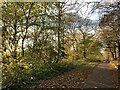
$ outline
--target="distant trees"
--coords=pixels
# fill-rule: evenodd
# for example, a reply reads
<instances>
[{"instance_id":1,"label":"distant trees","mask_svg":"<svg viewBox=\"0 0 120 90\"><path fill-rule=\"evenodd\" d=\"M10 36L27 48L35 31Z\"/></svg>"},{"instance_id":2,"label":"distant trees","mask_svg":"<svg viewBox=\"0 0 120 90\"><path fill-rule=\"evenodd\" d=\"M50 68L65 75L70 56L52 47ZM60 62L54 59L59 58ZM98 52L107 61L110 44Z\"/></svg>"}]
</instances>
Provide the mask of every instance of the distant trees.
<instances>
[{"instance_id":1,"label":"distant trees","mask_svg":"<svg viewBox=\"0 0 120 90\"><path fill-rule=\"evenodd\" d=\"M94 31L96 27L96 23L95 23L91 20L86 18L80 17L79 14L70 13L66 15L66 19L68 22L66 24L66 29L68 30L65 36L65 42L66 40L65 46L66 46L65 50L66 49L68 48L67 52L68 52L70 57L72 57L72 59L75 58L91 59L92 59L94 58L90 58L95 55L94 59L95 58L98 56L98 58L100 54L101 56L100 50L102 46L101 45L99 40L97 40L97 36L94 33ZM99 46L94 47L94 51L93 48L94 44L95 46L95 42L97 46L98 45ZM99 44L96 43L99 42ZM69 47L68 45L69 43Z\"/></svg>"},{"instance_id":2,"label":"distant trees","mask_svg":"<svg viewBox=\"0 0 120 90\"><path fill-rule=\"evenodd\" d=\"M99 32L100 38L104 48L108 49L110 50L106 50L111 53L113 59L116 60L118 56L117 51L117 40L116 33L112 30L100 30Z\"/></svg>"},{"instance_id":3,"label":"distant trees","mask_svg":"<svg viewBox=\"0 0 120 90\"><path fill-rule=\"evenodd\" d=\"M116 51L116 47L118 51L118 55L117 56L120 56L120 25L119 27L120 18L119 20L120 15L119 17L120 11L120 3L119 2L115 2L115 3L109 5L107 9L105 7L105 10L106 14L102 16L104 17L101 18L100 24L99 24L102 29L107 29L107 32L103 32L104 34L104 36L102 36L106 42L107 47L109 47L110 49L110 51L114 57L115 59L116 57L116 54L115 55L115 56L113 55L113 51L114 49L115 54L116 53ZM105 40L105 36L107 39L108 40ZM113 49L113 50L111 50L112 47Z\"/></svg>"}]
</instances>

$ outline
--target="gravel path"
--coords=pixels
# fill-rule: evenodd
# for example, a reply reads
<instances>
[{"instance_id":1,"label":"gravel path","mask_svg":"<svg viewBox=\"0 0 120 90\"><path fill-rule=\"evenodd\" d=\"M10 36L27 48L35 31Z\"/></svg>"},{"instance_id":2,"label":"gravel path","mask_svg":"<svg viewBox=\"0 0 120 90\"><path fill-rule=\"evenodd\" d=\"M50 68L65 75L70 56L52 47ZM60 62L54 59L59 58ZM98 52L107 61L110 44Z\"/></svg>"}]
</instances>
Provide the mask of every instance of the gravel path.
<instances>
[{"instance_id":1,"label":"gravel path","mask_svg":"<svg viewBox=\"0 0 120 90\"><path fill-rule=\"evenodd\" d=\"M84 85L83 88L118 88L118 74L115 68L110 64L104 63L102 63L98 65L94 70L92 74L88 76L87 80L86 80Z\"/></svg>"}]
</instances>

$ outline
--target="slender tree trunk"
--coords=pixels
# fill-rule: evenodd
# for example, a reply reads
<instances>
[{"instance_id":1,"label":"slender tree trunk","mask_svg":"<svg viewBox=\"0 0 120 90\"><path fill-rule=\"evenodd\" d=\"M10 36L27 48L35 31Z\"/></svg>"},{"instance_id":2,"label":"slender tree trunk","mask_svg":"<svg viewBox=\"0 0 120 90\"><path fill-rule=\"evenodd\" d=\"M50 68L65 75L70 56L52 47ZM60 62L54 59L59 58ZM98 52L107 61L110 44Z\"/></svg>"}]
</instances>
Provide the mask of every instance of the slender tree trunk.
<instances>
[{"instance_id":1,"label":"slender tree trunk","mask_svg":"<svg viewBox=\"0 0 120 90\"><path fill-rule=\"evenodd\" d=\"M24 38L22 41L22 55L24 58Z\"/></svg>"},{"instance_id":2,"label":"slender tree trunk","mask_svg":"<svg viewBox=\"0 0 120 90\"><path fill-rule=\"evenodd\" d=\"M83 47L84 45L83 50L83 56L86 60L86 50L85 39L85 35L83 33Z\"/></svg>"},{"instance_id":3,"label":"slender tree trunk","mask_svg":"<svg viewBox=\"0 0 120 90\"><path fill-rule=\"evenodd\" d=\"M5 26L3 26L2 29L2 42L3 52L6 52L6 43L5 45L6 38L7 30Z\"/></svg>"},{"instance_id":4,"label":"slender tree trunk","mask_svg":"<svg viewBox=\"0 0 120 90\"><path fill-rule=\"evenodd\" d=\"M60 38L61 26L61 7L59 1L57 4L58 12L59 10L58 17L58 53L56 62L57 64L59 60L60 61L61 58L60 53L61 45Z\"/></svg>"},{"instance_id":5,"label":"slender tree trunk","mask_svg":"<svg viewBox=\"0 0 120 90\"><path fill-rule=\"evenodd\" d=\"M116 47L114 47L114 59L117 60L117 56Z\"/></svg>"},{"instance_id":6,"label":"slender tree trunk","mask_svg":"<svg viewBox=\"0 0 120 90\"><path fill-rule=\"evenodd\" d=\"M25 31L26 29L25 34L23 37L22 42L22 56L24 56L24 51L25 53L24 48L24 42L27 35L27 31L29 26L28 27L29 22L29 18L32 10L32 8L34 4L34 1L33 4L32 2L28 11L28 15L26 15L26 13L23 6L22 5L23 12L25 16L26 22L26 26Z\"/></svg>"},{"instance_id":7,"label":"slender tree trunk","mask_svg":"<svg viewBox=\"0 0 120 90\"><path fill-rule=\"evenodd\" d=\"M25 34L22 40L22 55L24 58L24 52L25 54L24 47L24 42L26 38L27 34L28 24L28 18L26 22L27 23L26 28Z\"/></svg>"},{"instance_id":8,"label":"slender tree trunk","mask_svg":"<svg viewBox=\"0 0 120 90\"><path fill-rule=\"evenodd\" d=\"M84 49L83 55L86 60L86 55L85 48Z\"/></svg>"},{"instance_id":9,"label":"slender tree trunk","mask_svg":"<svg viewBox=\"0 0 120 90\"><path fill-rule=\"evenodd\" d=\"M14 29L14 36L13 34L14 40L13 41L14 49L13 54L14 52L13 57L14 58L16 59L17 57L17 45L18 47L17 43L18 45L17 36L17 19L15 18ZM15 16L16 16L17 13L15 9Z\"/></svg>"},{"instance_id":10,"label":"slender tree trunk","mask_svg":"<svg viewBox=\"0 0 120 90\"><path fill-rule=\"evenodd\" d=\"M120 61L120 41L118 41L118 58Z\"/></svg>"},{"instance_id":11,"label":"slender tree trunk","mask_svg":"<svg viewBox=\"0 0 120 90\"><path fill-rule=\"evenodd\" d=\"M14 36L14 53L13 58L15 58L16 60L17 54L17 42L16 38L17 32L17 27L15 23L14 28L14 33L15 31Z\"/></svg>"},{"instance_id":12,"label":"slender tree trunk","mask_svg":"<svg viewBox=\"0 0 120 90\"><path fill-rule=\"evenodd\" d=\"M5 53L7 49L6 45L5 41L6 43L6 37L7 31L7 27L4 25L2 28L2 46L3 50L2 48L2 54L3 58L1 59L3 59L3 63L5 63L5 62L6 56L5 58L4 51Z\"/></svg>"},{"instance_id":13,"label":"slender tree trunk","mask_svg":"<svg viewBox=\"0 0 120 90\"><path fill-rule=\"evenodd\" d=\"M112 48L110 48L110 52L112 55L113 60L116 58L114 57L115 55L113 51L112 52Z\"/></svg>"},{"instance_id":14,"label":"slender tree trunk","mask_svg":"<svg viewBox=\"0 0 120 90\"><path fill-rule=\"evenodd\" d=\"M119 35L118 40L118 58L120 62L120 3L119 1L117 6L118 8L118 37Z\"/></svg>"}]
</instances>

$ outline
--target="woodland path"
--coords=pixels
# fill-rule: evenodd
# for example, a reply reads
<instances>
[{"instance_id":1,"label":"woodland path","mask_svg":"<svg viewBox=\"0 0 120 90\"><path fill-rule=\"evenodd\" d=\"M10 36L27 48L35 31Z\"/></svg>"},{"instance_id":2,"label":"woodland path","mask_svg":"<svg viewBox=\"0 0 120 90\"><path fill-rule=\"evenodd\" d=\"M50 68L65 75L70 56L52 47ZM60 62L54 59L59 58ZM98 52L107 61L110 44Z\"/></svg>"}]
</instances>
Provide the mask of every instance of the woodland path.
<instances>
[{"instance_id":1,"label":"woodland path","mask_svg":"<svg viewBox=\"0 0 120 90\"><path fill-rule=\"evenodd\" d=\"M117 88L118 86L118 74L116 70L113 65L106 63L102 63L100 64L94 69L92 74L88 76L87 80L86 80L84 85L83 88Z\"/></svg>"}]
</instances>

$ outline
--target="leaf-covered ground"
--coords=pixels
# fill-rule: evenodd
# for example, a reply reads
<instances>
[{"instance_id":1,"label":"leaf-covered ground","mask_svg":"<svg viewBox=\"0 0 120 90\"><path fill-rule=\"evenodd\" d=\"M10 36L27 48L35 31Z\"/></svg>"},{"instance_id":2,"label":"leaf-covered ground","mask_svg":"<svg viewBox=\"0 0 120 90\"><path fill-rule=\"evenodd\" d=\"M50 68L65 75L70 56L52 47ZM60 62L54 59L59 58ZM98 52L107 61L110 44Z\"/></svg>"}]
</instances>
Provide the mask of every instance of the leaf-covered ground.
<instances>
[{"instance_id":1,"label":"leaf-covered ground","mask_svg":"<svg viewBox=\"0 0 120 90\"><path fill-rule=\"evenodd\" d=\"M81 88L84 84L84 82L88 76L88 73L89 75L92 71L94 66L95 68L96 63L95 65L85 65L78 67L80 66L77 67L76 65L76 68L70 71L66 72L65 72L62 74L53 78L48 80L44 80L42 81L38 84L31 87L29 88L35 88L33 89L38 88Z\"/></svg>"},{"instance_id":2,"label":"leaf-covered ground","mask_svg":"<svg viewBox=\"0 0 120 90\"><path fill-rule=\"evenodd\" d=\"M97 64L91 65L84 65L79 67L79 66L72 70L67 72L65 72L62 74L53 78L48 80L44 80L37 84L31 87L28 87L32 89L44 88L118 88L118 80L117 73L115 69L111 64L102 63L98 65ZM28 88L26 89L28 90ZM95 67L96 66L98 67ZM94 82L96 83L93 83Z\"/></svg>"}]
</instances>

